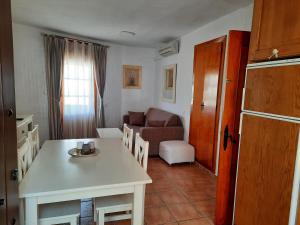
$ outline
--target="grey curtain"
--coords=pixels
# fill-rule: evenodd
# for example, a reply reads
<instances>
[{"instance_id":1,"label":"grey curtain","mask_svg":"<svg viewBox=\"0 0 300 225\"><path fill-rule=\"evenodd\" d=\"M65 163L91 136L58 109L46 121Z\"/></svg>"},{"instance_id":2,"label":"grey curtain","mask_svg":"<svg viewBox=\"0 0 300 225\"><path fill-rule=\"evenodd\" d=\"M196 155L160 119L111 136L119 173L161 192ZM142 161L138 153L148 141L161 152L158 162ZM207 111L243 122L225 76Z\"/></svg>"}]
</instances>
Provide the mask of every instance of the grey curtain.
<instances>
[{"instance_id":1,"label":"grey curtain","mask_svg":"<svg viewBox=\"0 0 300 225\"><path fill-rule=\"evenodd\" d=\"M44 38L45 55L46 71L47 91L48 97L48 107L49 127L49 131L50 139L62 139L63 137L62 120L62 116L60 104L62 88L62 83L64 67L65 42L66 40L49 35L45 35Z\"/></svg>"},{"instance_id":2,"label":"grey curtain","mask_svg":"<svg viewBox=\"0 0 300 225\"><path fill-rule=\"evenodd\" d=\"M107 46L97 45L94 44L93 47L94 67L94 75L96 83L97 88L98 102L95 112L96 120L96 126L101 128L105 127L105 119L104 106L103 99L105 87L106 77L106 73L107 53Z\"/></svg>"}]
</instances>

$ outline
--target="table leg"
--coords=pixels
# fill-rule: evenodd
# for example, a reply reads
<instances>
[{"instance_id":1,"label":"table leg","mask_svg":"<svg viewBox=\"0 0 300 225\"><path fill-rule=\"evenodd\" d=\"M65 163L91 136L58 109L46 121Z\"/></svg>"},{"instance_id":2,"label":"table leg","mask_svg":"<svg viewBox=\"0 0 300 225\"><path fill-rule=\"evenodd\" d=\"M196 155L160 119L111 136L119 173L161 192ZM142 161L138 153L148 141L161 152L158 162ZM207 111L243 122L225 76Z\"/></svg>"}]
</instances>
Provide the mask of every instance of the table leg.
<instances>
[{"instance_id":1,"label":"table leg","mask_svg":"<svg viewBox=\"0 0 300 225\"><path fill-rule=\"evenodd\" d=\"M26 198L25 203L26 204L25 209L25 215L26 225L38 225L38 208L37 199L35 198Z\"/></svg>"},{"instance_id":2,"label":"table leg","mask_svg":"<svg viewBox=\"0 0 300 225\"><path fill-rule=\"evenodd\" d=\"M144 191L145 189L145 185L135 185L134 192L133 204L132 221L132 225L143 225L144 223L144 199L145 195Z\"/></svg>"}]
</instances>

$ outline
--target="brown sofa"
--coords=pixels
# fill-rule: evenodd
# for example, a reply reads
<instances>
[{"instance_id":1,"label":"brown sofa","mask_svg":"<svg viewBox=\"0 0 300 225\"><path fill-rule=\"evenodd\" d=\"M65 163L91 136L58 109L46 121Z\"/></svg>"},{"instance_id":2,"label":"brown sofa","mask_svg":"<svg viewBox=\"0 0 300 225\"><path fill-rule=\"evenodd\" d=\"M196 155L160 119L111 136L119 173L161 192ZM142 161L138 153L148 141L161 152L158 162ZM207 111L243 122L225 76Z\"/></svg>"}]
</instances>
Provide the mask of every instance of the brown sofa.
<instances>
[{"instance_id":1,"label":"brown sofa","mask_svg":"<svg viewBox=\"0 0 300 225\"><path fill-rule=\"evenodd\" d=\"M183 140L184 131L180 117L172 113L155 108L149 108L145 115L144 124L141 126L131 125L129 121L129 115L123 115L123 122L127 124L130 128L134 130L134 134L135 133L139 132L141 136L144 140L149 141L149 155L154 156L158 155L159 151L159 146L160 142L164 141L173 140ZM161 127L152 127L149 125L149 121L164 121L163 126Z\"/></svg>"}]
</instances>

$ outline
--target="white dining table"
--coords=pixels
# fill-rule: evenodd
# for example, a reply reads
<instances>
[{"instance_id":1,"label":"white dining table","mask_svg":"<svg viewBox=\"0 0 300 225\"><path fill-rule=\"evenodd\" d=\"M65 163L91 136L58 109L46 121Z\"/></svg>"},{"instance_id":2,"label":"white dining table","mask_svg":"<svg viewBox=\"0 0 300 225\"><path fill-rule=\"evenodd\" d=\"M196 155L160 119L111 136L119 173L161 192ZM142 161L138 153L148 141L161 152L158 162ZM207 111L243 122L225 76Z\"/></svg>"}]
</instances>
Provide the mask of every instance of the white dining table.
<instances>
[{"instance_id":1,"label":"white dining table","mask_svg":"<svg viewBox=\"0 0 300 225\"><path fill-rule=\"evenodd\" d=\"M132 225L142 225L144 222L144 208L145 186L153 181L135 159L133 155L124 148L120 139L112 139L81 139L81 141L94 141L96 148L100 150L99 154L93 157L77 158L72 157L68 154L68 150L75 147L78 139L68 140L54 140L46 141L42 147L38 155L19 186L19 196L25 200L25 225L38 225L38 206L42 204L66 201L107 196L122 194L133 193Z\"/></svg>"},{"instance_id":2,"label":"white dining table","mask_svg":"<svg viewBox=\"0 0 300 225\"><path fill-rule=\"evenodd\" d=\"M123 132L118 128L97 128L97 132L99 137L102 138L122 138L123 136Z\"/></svg>"}]
</instances>

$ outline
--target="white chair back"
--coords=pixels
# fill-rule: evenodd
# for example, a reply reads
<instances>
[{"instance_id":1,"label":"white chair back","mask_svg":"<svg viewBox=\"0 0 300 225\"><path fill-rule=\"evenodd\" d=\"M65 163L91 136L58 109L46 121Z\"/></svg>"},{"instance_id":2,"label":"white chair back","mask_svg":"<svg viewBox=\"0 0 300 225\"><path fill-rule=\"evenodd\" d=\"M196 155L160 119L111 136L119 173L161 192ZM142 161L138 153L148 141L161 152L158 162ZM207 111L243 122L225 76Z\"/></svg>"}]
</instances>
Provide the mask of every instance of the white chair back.
<instances>
[{"instance_id":1,"label":"white chair back","mask_svg":"<svg viewBox=\"0 0 300 225\"><path fill-rule=\"evenodd\" d=\"M28 132L28 136L29 142L31 146L32 150L32 158L33 156L32 160L34 160L34 159L37 155L40 148L39 133L39 129L38 125L35 125L33 129L33 130Z\"/></svg>"},{"instance_id":2,"label":"white chair back","mask_svg":"<svg viewBox=\"0 0 300 225\"><path fill-rule=\"evenodd\" d=\"M124 124L123 133L122 141L124 146L131 152L132 152L133 138L133 129L131 129L126 125L128 124Z\"/></svg>"},{"instance_id":3,"label":"white chair back","mask_svg":"<svg viewBox=\"0 0 300 225\"><path fill-rule=\"evenodd\" d=\"M30 144L28 139L26 139L25 143L19 148L18 149L18 181L21 182L21 181L27 172L30 166L31 166L32 160L32 152Z\"/></svg>"},{"instance_id":4,"label":"white chair back","mask_svg":"<svg viewBox=\"0 0 300 225\"><path fill-rule=\"evenodd\" d=\"M145 171L147 171L148 157L149 146L149 142L147 141L145 141L141 138L139 133L136 134L135 143L135 157L141 166L143 167Z\"/></svg>"}]
</instances>

